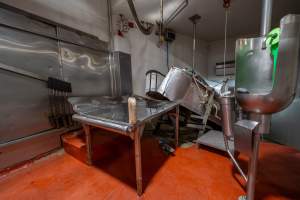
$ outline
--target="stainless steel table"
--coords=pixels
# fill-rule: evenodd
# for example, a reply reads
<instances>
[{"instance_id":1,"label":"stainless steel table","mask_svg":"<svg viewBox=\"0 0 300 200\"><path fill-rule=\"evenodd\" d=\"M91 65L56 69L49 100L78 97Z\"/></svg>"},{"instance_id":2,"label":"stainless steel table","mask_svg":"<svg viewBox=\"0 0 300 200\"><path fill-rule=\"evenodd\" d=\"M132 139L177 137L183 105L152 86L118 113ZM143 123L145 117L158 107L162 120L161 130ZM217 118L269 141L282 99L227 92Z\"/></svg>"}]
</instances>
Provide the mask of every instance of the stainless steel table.
<instances>
[{"instance_id":1,"label":"stainless steel table","mask_svg":"<svg viewBox=\"0 0 300 200\"><path fill-rule=\"evenodd\" d=\"M129 123L130 110L128 110L128 97L113 98L109 97L72 97L68 99L72 105L74 110L77 114L73 115L73 119L82 123L86 137L88 158L88 163L92 166L92 150L91 131L91 127L95 127L128 136L134 141L135 157L136 177L137 191L138 195L142 195L142 177L141 154L141 145L140 141L146 122L167 113L174 116L176 120L175 135L175 140L176 146L178 145L179 125L179 107L178 103L167 101L157 101L147 99L140 97L135 97L136 104L135 105L135 113L136 121L133 123Z\"/></svg>"}]
</instances>

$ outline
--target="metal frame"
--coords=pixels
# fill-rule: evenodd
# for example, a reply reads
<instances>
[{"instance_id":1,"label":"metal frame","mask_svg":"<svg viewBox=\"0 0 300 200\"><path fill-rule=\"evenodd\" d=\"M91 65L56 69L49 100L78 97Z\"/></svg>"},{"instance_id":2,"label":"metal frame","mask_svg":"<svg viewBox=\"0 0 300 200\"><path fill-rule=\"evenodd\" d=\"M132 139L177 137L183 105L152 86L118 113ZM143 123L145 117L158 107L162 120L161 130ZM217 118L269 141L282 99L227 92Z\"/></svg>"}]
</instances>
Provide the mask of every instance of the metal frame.
<instances>
[{"instance_id":1,"label":"metal frame","mask_svg":"<svg viewBox=\"0 0 300 200\"><path fill-rule=\"evenodd\" d=\"M93 162L92 157L93 157L92 146L92 136L91 127L96 127L101 129L128 136L134 141L135 162L136 174L136 181L137 193L140 197L143 193L142 178L142 168L141 145L141 139L146 122L154 118L158 117L167 113L175 117L176 122L175 133L175 142L176 148L179 144L178 140L179 136L179 105L175 104L172 108L168 109L141 122L135 124L131 129L123 130L116 128L106 126L103 124L97 124L89 122L79 117L81 116L76 115L72 118L81 122L83 126L85 134L86 140L87 146L86 144L87 150L87 163L92 166ZM175 112L173 111L175 108Z\"/></svg>"}]
</instances>

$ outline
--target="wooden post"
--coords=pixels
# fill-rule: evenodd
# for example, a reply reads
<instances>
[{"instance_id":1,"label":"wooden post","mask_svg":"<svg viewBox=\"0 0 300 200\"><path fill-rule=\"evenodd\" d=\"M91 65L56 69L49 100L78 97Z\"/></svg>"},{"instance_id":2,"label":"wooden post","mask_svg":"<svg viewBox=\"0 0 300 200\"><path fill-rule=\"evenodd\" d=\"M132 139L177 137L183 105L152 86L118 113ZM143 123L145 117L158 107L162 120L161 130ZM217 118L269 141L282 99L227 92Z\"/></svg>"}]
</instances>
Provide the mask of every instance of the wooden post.
<instances>
[{"instance_id":1,"label":"wooden post","mask_svg":"<svg viewBox=\"0 0 300 200\"><path fill-rule=\"evenodd\" d=\"M133 97L129 97L128 100L128 109L129 119L129 123L133 125L136 124L137 120L136 111L136 99Z\"/></svg>"},{"instance_id":2,"label":"wooden post","mask_svg":"<svg viewBox=\"0 0 300 200\"><path fill-rule=\"evenodd\" d=\"M142 172L141 153L141 141L140 136L141 138L141 133L143 130L144 125L139 125L139 126L134 128L133 133L134 144L135 158L136 177L137 193L140 197L141 196L143 191L142 186ZM135 125L137 122L136 103L136 99L133 97L129 97L128 100L128 107L129 123L133 125Z\"/></svg>"}]
</instances>

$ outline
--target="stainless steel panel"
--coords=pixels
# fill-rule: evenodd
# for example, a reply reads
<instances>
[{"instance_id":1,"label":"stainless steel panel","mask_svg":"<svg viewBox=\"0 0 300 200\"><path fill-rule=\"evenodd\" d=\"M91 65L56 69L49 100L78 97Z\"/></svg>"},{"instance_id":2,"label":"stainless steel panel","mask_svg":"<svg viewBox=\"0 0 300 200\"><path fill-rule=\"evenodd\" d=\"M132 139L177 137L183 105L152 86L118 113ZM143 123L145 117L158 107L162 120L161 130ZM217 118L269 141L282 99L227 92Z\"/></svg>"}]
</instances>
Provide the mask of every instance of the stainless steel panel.
<instances>
[{"instance_id":1,"label":"stainless steel panel","mask_svg":"<svg viewBox=\"0 0 300 200\"><path fill-rule=\"evenodd\" d=\"M3 8L0 8L0 24L6 25L12 27L13 27L35 33L45 35L51 37L56 37L56 27L52 25L45 23L42 22L17 13Z\"/></svg>"},{"instance_id":2,"label":"stainless steel panel","mask_svg":"<svg viewBox=\"0 0 300 200\"><path fill-rule=\"evenodd\" d=\"M280 112L275 114L272 116L271 127L270 135L267 136L272 140L285 145L291 146L300 150L300 136L299 132L300 128L300 98L296 98L293 102L288 108Z\"/></svg>"},{"instance_id":3,"label":"stainless steel panel","mask_svg":"<svg viewBox=\"0 0 300 200\"><path fill-rule=\"evenodd\" d=\"M255 121L245 120L240 120L234 124L234 146L236 151L247 154L249 156L251 156L253 148L253 134L256 134L253 132L259 123Z\"/></svg>"},{"instance_id":4,"label":"stainless steel panel","mask_svg":"<svg viewBox=\"0 0 300 200\"><path fill-rule=\"evenodd\" d=\"M30 78L10 72L0 70L0 144L17 139L28 136L41 131L46 130L51 128L51 127L48 121L48 92L45 82Z\"/></svg>"},{"instance_id":5,"label":"stainless steel panel","mask_svg":"<svg viewBox=\"0 0 300 200\"><path fill-rule=\"evenodd\" d=\"M45 132L45 133L26 138L26 139L18 141L14 143L9 143L4 145L0 145L0 171L8 167L10 167L19 163L25 161L35 158L37 156L48 152L61 147L61 142L60 138L61 132L55 131L57 132Z\"/></svg>"},{"instance_id":6,"label":"stainless steel panel","mask_svg":"<svg viewBox=\"0 0 300 200\"><path fill-rule=\"evenodd\" d=\"M108 51L108 45L106 42L100 41L97 37L91 36L87 34L77 31L71 30L66 28L58 27L58 39L75 44L76 44L84 46L95 49L96 50Z\"/></svg>"},{"instance_id":7,"label":"stainless steel panel","mask_svg":"<svg viewBox=\"0 0 300 200\"><path fill-rule=\"evenodd\" d=\"M108 53L93 50L75 45L60 42L60 50L62 59L63 69L63 73L65 81L72 83L72 96L81 96L104 95L110 95L111 93L110 73Z\"/></svg>"},{"instance_id":8,"label":"stainless steel panel","mask_svg":"<svg viewBox=\"0 0 300 200\"><path fill-rule=\"evenodd\" d=\"M60 77L60 70L58 58L58 51L57 42L54 40L39 36L33 34L20 31L5 27L0 26L0 65L9 66L15 67L44 77L46 80L48 76L56 77Z\"/></svg>"},{"instance_id":9,"label":"stainless steel panel","mask_svg":"<svg viewBox=\"0 0 300 200\"><path fill-rule=\"evenodd\" d=\"M114 52L114 63L116 66L116 70L118 74L117 79L117 84L121 84L119 85L121 92L120 90L120 95L131 95L132 93L132 80L131 61L131 56L128 54L121 52Z\"/></svg>"}]
</instances>

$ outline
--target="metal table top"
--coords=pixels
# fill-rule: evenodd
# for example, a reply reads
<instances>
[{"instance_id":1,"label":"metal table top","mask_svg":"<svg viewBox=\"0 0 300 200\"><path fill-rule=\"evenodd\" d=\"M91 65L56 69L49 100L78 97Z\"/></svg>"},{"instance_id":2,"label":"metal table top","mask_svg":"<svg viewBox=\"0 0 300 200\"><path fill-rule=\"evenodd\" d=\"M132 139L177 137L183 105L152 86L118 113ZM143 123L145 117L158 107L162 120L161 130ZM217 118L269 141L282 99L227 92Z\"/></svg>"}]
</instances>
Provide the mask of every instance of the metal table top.
<instances>
[{"instance_id":1,"label":"metal table top","mask_svg":"<svg viewBox=\"0 0 300 200\"><path fill-rule=\"evenodd\" d=\"M81 122L86 123L97 125L120 130L126 132L131 132L133 125L129 124L128 113L128 97L121 97L117 99L109 97L71 97L67 100L72 104L73 108L76 113L73 117L73 119ZM175 102L150 100L140 97L136 97L137 124L143 123L164 113L169 111L174 108L179 104Z\"/></svg>"}]
</instances>

